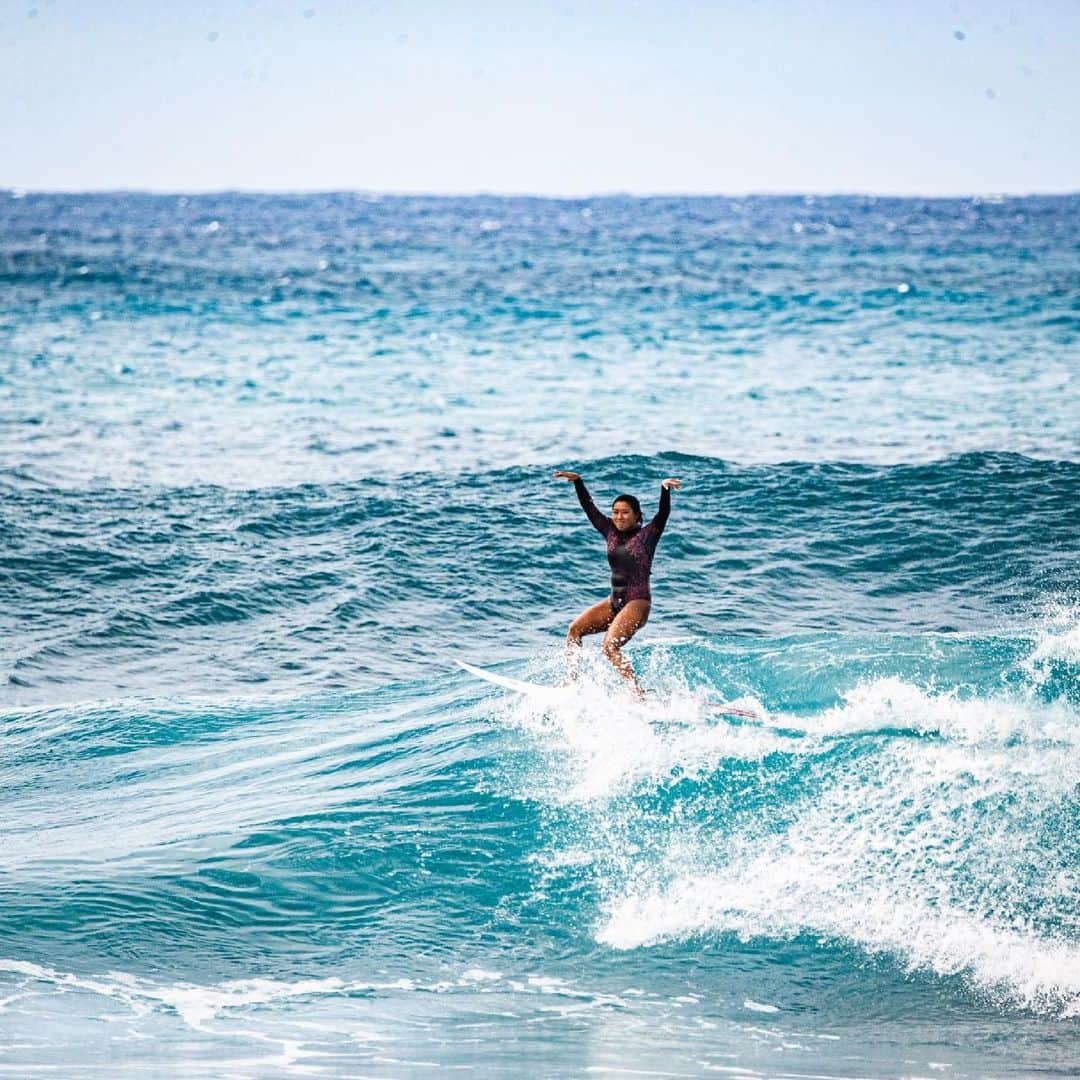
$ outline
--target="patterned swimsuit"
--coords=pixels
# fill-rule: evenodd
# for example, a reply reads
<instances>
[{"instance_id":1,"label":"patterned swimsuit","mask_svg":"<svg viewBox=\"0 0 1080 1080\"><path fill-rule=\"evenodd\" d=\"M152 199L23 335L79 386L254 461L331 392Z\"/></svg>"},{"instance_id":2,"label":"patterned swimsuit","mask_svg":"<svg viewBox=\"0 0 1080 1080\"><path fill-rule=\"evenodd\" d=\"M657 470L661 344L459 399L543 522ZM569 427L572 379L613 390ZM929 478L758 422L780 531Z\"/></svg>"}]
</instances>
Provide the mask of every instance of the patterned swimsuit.
<instances>
[{"instance_id":1,"label":"patterned swimsuit","mask_svg":"<svg viewBox=\"0 0 1080 1080\"><path fill-rule=\"evenodd\" d=\"M606 538L609 563L611 567L611 604L617 614L628 600L640 599L651 600L649 581L652 562L656 547L670 514L671 497L669 489L662 489L658 513L646 526L635 525L632 529L620 532L610 518L602 514L593 502L582 480L578 479L573 482L581 505L593 526Z\"/></svg>"}]
</instances>

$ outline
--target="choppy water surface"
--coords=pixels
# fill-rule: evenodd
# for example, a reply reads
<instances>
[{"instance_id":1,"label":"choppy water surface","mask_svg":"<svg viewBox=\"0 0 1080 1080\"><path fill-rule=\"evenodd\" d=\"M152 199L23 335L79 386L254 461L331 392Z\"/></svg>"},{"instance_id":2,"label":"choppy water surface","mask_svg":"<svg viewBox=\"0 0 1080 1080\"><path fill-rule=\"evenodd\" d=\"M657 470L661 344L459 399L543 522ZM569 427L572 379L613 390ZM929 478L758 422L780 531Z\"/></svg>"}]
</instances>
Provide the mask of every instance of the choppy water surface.
<instances>
[{"instance_id":1,"label":"choppy water surface","mask_svg":"<svg viewBox=\"0 0 1080 1080\"><path fill-rule=\"evenodd\" d=\"M871 199L591 200L58 196L0 196L0 707L0 1064L9 1075L418 1076L447 1071L485 1076L1068 1076L1080 1058L1080 402L1078 198L939 202ZM647 709L632 703L590 662L579 693L551 707L508 696L454 669L458 657L541 682L558 680L566 623L606 591L603 550L555 468L579 468L600 500L629 489L651 505L664 475L685 479L655 564L653 617L629 651L653 697ZM701 695L738 702L758 719L716 716Z\"/></svg>"}]
</instances>

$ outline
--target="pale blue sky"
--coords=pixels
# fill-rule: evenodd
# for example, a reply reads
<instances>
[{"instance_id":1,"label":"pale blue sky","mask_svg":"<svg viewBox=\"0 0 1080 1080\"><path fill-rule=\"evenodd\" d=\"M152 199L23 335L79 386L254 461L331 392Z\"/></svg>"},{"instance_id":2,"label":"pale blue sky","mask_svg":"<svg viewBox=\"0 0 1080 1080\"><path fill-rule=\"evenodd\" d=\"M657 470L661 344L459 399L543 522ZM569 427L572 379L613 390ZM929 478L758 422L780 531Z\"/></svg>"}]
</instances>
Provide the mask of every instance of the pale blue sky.
<instances>
[{"instance_id":1,"label":"pale blue sky","mask_svg":"<svg viewBox=\"0 0 1080 1080\"><path fill-rule=\"evenodd\" d=\"M142 3L131 0L0 0L0 185L33 189L332 190L578 194L613 192L872 192L913 195L1080 190L1080 4L1074 0L874 3L777 0L503 3L236 0Z\"/></svg>"}]
</instances>

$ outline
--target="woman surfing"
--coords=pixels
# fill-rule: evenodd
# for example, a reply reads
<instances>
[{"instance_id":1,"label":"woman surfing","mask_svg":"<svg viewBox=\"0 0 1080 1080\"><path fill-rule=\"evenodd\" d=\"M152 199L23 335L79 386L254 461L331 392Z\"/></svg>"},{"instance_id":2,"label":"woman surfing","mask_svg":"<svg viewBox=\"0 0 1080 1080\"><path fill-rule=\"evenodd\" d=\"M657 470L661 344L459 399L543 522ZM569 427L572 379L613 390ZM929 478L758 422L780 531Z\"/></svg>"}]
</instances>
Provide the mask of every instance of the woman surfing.
<instances>
[{"instance_id":1,"label":"woman surfing","mask_svg":"<svg viewBox=\"0 0 1080 1080\"><path fill-rule=\"evenodd\" d=\"M586 635L604 632L603 652L619 673L631 686L636 696L645 697L629 662L620 650L648 620L651 605L650 574L654 554L670 513L672 489L678 490L682 481L673 477L663 480L658 512L648 524L644 524L640 504L634 496L622 494L614 498L610 518L602 514L591 498L579 474L562 470L554 472L555 477L573 482L580 503L591 523L606 538L612 590L609 597L583 611L570 626L567 639L567 661L569 678L575 678L582 639Z\"/></svg>"}]
</instances>

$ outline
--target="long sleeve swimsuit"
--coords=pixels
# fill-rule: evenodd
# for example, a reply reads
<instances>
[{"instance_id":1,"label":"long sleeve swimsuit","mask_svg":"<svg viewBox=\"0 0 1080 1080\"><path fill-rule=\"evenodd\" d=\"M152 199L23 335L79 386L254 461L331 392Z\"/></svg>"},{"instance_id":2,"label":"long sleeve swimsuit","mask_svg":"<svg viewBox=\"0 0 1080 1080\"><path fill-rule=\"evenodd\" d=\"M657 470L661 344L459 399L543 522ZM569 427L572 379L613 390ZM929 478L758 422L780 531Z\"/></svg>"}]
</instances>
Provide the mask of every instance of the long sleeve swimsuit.
<instances>
[{"instance_id":1,"label":"long sleeve swimsuit","mask_svg":"<svg viewBox=\"0 0 1080 1080\"><path fill-rule=\"evenodd\" d=\"M640 599L652 600L649 582L653 557L659 540L670 514L671 498L668 488L662 489L658 512L650 522L644 526L636 525L627 531L619 531L610 518L601 513L592 500L582 480L578 479L573 483L579 500L591 523L606 538L608 559L611 569L611 603L616 614L629 600Z\"/></svg>"}]
</instances>

